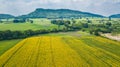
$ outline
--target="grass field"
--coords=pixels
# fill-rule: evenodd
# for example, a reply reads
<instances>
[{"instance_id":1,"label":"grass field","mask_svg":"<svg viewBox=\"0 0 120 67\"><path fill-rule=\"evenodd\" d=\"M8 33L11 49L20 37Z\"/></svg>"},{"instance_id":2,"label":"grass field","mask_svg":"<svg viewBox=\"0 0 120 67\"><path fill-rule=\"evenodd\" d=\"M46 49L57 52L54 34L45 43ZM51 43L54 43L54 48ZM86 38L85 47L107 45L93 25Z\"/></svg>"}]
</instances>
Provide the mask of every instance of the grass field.
<instances>
[{"instance_id":1,"label":"grass field","mask_svg":"<svg viewBox=\"0 0 120 67\"><path fill-rule=\"evenodd\" d=\"M22 40L20 39L16 39L18 40L10 40L0 41L0 55L1 55L8 50L15 45L17 44L15 43L19 43L18 42Z\"/></svg>"},{"instance_id":2,"label":"grass field","mask_svg":"<svg viewBox=\"0 0 120 67\"><path fill-rule=\"evenodd\" d=\"M50 20L44 19L33 19L34 21L34 23L27 23L29 22L25 23L7 23L3 22L5 23L0 23L0 31L8 30L17 31L15 30L19 31L30 30L28 29L34 30L47 29L59 28L58 27L58 26L50 23Z\"/></svg>"},{"instance_id":3,"label":"grass field","mask_svg":"<svg viewBox=\"0 0 120 67\"><path fill-rule=\"evenodd\" d=\"M40 37L35 37L27 38L17 44L9 50L6 52L1 56L0 55L0 60L3 60L1 61L0 62L0 67L119 67L120 65L120 46L119 42L113 41L105 38L93 36L89 36L75 37L55 36L38 36Z\"/></svg>"}]
</instances>

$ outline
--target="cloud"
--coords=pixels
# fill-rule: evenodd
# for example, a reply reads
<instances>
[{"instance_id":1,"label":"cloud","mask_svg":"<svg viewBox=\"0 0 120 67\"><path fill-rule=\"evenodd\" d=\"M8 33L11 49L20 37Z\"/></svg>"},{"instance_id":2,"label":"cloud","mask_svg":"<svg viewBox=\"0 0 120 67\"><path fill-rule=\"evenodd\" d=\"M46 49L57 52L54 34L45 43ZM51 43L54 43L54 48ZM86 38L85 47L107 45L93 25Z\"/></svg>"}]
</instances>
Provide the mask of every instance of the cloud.
<instances>
[{"instance_id":1,"label":"cloud","mask_svg":"<svg viewBox=\"0 0 120 67\"><path fill-rule=\"evenodd\" d=\"M120 8L119 10L120 4L120 0L53 0L55 1L51 0L0 0L0 5L1 3L0 9L0 13L5 13L15 15L20 15L29 13L33 11L37 8L44 8L59 9L64 8L77 10L89 12L100 14L107 16L112 14L116 14L120 13Z\"/></svg>"}]
</instances>

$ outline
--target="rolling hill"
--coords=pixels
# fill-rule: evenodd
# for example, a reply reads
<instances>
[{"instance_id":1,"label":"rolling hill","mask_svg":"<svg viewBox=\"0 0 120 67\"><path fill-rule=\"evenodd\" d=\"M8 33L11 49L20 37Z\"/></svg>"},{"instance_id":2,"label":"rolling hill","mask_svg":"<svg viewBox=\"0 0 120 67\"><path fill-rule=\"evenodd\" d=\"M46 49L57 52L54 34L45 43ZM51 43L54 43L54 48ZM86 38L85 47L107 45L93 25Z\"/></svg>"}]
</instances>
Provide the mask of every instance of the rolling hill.
<instances>
[{"instance_id":1,"label":"rolling hill","mask_svg":"<svg viewBox=\"0 0 120 67\"><path fill-rule=\"evenodd\" d=\"M68 18L75 17L73 18L87 17L104 17L104 16L96 14L89 13L87 12L83 12L75 10L65 9L47 9L39 8L34 11L26 15L18 16L21 18Z\"/></svg>"},{"instance_id":2,"label":"rolling hill","mask_svg":"<svg viewBox=\"0 0 120 67\"><path fill-rule=\"evenodd\" d=\"M9 14L0 14L0 19L5 19L10 18L14 18L14 16Z\"/></svg>"},{"instance_id":3,"label":"rolling hill","mask_svg":"<svg viewBox=\"0 0 120 67\"><path fill-rule=\"evenodd\" d=\"M109 16L112 18L120 18L120 14L115 14L113 15Z\"/></svg>"}]
</instances>

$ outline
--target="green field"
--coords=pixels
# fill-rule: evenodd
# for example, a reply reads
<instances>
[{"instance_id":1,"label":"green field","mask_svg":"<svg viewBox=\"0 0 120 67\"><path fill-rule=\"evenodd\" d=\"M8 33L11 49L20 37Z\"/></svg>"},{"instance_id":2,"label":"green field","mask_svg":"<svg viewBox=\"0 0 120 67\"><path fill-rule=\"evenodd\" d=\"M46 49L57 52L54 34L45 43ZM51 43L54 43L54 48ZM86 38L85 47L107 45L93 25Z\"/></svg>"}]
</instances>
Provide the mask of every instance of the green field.
<instances>
[{"instance_id":1,"label":"green field","mask_svg":"<svg viewBox=\"0 0 120 67\"><path fill-rule=\"evenodd\" d=\"M77 31L61 32L44 34L36 35L23 39L10 40L6 40L0 41L0 60L3 60L1 61L0 62L0 67L120 67L120 42L111 40L100 36L96 36L89 33L89 28L82 28L86 30L84 32L82 29ZM0 23L0 31L10 30L15 31L22 31L30 29L32 30L49 29L58 28L58 25L51 24L49 19L30 19L34 21L34 23L28 23L30 22L22 23L12 23L3 22L5 23ZM86 23L86 19L75 19L77 24L82 23ZM98 19L94 18L96 19L91 19L93 22L88 24L102 24L98 22L101 19ZM111 21L112 22L112 24L116 25L118 24L118 20L119 19L115 19ZM117 21L116 23L113 23L112 21ZM62 29L65 26L61 26ZM107 22L107 19L104 20L106 20L105 23ZM119 24L118 26L115 27L119 27ZM119 30L117 33L120 32ZM67 20L66 18L65 20ZM95 27L97 27L96 25Z\"/></svg>"},{"instance_id":2,"label":"green field","mask_svg":"<svg viewBox=\"0 0 120 67\"><path fill-rule=\"evenodd\" d=\"M22 40L20 39L16 39L18 40L10 40L0 41L0 55L1 55L8 50L15 45L20 41Z\"/></svg>"},{"instance_id":3,"label":"green field","mask_svg":"<svg viewBox=\"0 0 120 67\"><path fill-rule=\"evenodd\" d=\"M30 30L28 29L34 30L47 29L51 29L59 27L56 25L51 24L50 21L51 20L43 19L33 19L34 21L34 23L32 24L28 22L24 23L11 23L3 22L5 23L0 23L0 31L8 30L17 31L15 30L19 31Z\"/></svg>"}]
</instances>

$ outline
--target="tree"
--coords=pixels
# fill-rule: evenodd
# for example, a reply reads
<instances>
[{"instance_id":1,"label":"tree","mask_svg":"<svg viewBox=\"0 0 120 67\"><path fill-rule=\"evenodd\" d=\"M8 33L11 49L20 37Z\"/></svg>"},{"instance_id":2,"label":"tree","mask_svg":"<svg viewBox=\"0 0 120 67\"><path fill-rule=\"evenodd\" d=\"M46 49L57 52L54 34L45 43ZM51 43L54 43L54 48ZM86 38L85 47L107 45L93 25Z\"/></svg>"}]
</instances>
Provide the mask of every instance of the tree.
<instances>
[{"instance_id":1,"label":"tree","mask_svg":"<svg viewBox=\"0 0 120 67\"><path fill-rule=\"evenodd\" d=\"M95 30L94 35L99 36L100 35L98 31L96 31Z\"/></svg>"},{"instance_id":2,"label":"tree","mask_svg":"<svg viewBox=\"0 0 120 67\"><path fill-rule=\"evenodd\" d=\"M57 20L56 24L58 25L58 29L60 29L60 26L63 25L64 25L64 21L62 20Z\"/></svg>"},{"instance_id":3,"label":"tree","mask_svg":"<svg viewBox=\"0 0 120 67\"><path fill-rule=\"evenodd\" d=\"M51 20L52 25L53 24L56 24L58 22L55 20Z\"/></svg>"},{"instance_id":4,"label":"tree","mask_svg":"<svg viewBox=\"0 0 120 67\"><path fill-rule=\"evenodd\" d=\"M60 31L56 28L53 28L51 32L58 32Z\"/></svg>"},{"instance_id":5,"label":"tree","mask_svg":"<svg viewBox=\"0 0 120 67\"><path fill-rule=\"evenodd\" d=\"M88 19L90 18L86 18L87 22L87 23L91 23L93 22Z\"/></svg>"},{"instance_id":6,"label":"tree","mask_svg":"<svg viewBox=\"0 0 120 67\"><path fill-rule=\"evenodd\" d=\"M91 35L92 34L94 33L94 30L91 30L89 31Z\"/></svg>"},{"instance_id":7,"label":"tree","mask_svg":"<svg viewBox=\"0 0 120 67\"><path fill-rule=\"evenodd\" d=\"M25 38L26 37L34 35L34 31L30 30L28 30L24 31Z\"/></svg>"},{"instance_id":8,"label":"tree","mask_svg":"<svg viewBox=\"0 0 120 67\"><path fill-rule=\"evenodd\" d=\"M72 28L69 26L71 24L69 20L65 20L67 21L64 21L64 25L68 31L68 28Z\"/></svg>"},{"instance_id":9,"label":"tree","mask_svg":"<svg viewBox=\"0 0 120 67\"><path fill-rule=\"evenodd\" d=\"M12 37L13 39L24 38L23 32L19 31L13 31L12 34L13 32Z\"/></svg>"},{"instance_id":10,"label":"tree","mask_svg":"<svg viewBox=\"0 0 120 67\"><path fill-rule=\"evenodd\" d=\"M3 33L4 32L0 31L0 40L3 40Z\"/></svg>"},{"instance_id":11,"label":"tree","mask_svg":"<svg viewBox=\"0 0 120 67\"><path fill-rule=\"evenodd\" d=\"M31 24L32 22L33 24L33 20L29 20Z\"/></svg>"},{"instance_id":12,"label":"tree","mask_svg":"<svg viewBox=\"0 0 120 67\"><path fill-rule=\"evenodd\" d=\"M13 22L16 23L25 23L27 21L24 19L14 19Z\"/></svg>"},{"instance_id":13,"label":"tree","mask_svg":"<svg viewBox=\"0 0 120 67\"><path fill-rule=\"evenodd\" d=\"M99 32L101 32L101 29L97 29L94 31L94 35L99 36L100 35Z\"/></svg>"},{"instance_id":14,"label":"tree","mask_svg":"<svg viewBox=\"0 0 120 67\"><path fill-rule=\"evenodd\" d=\"M4 31L2 33L3 39L12 39L12 32L9 30Z\"/></svg>"},{"instance_id":15,"label":"tree","mask_svg":"<svg viewBox=\"0 0 120 67\"><path fill-rule=\"evenodd\" d=\"M75 20L72 20L72 26L74 26L76 22Z\"/></svg>"},{"instance_id":16,"label":"tree","mask_svg":"<svg viewBox=\"0 0 120 67\"><path fill-rule=\"evenodd\" d=\"M52 20L51 23L54 24L58 25L58 29L60 29L60 26L63 25L64 25L64 20Z\"/></svg>"},{"instance_id":17,"label":"tree","mask_svg":"<svg viewBox=\"0 0 120 67\"><path fill-rule=\"evenodd\" d=\"M113 24L111 22L107 22L106 25L111 26Z\"/></svg>"},{"instance_id":18,"label":"tree","mask_svg":"<svg viewBox=\"0 0 120 67\"><path fill-rule=\"evenodd\" d=\"M89 28L88 23L82 23L82 25L84 28L88 28L88 26Z\"/></svg>"}]
</instances>

